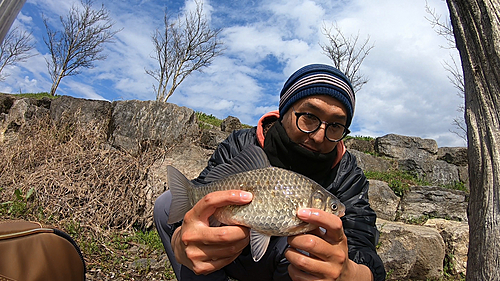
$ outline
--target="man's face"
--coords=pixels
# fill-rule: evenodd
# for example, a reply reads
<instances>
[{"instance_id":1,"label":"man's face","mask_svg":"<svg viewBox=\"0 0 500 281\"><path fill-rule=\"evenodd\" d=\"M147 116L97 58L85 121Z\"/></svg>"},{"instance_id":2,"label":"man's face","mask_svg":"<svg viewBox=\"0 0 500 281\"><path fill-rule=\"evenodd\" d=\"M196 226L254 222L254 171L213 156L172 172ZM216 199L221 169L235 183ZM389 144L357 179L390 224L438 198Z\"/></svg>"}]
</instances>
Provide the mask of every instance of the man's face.
<instances>
[{"instance_id":1,"label":"man's face","mask_svg":"<svg viewBox=\"0 0 500 281\"><path fill-rule=\"evenodd\" d=\"M296 117L293 111L300 113L305 112L310 113L318 117L323 121L330 123L335 122L345 125L347 120L347 112L343 104L333 97L325 95L316 95L303 98L294 103L283 116L282 123L285 130L292 141L311 151L322 153L330 153L335 147L338 142L332 142L325 138L325 131L326 125L322 124L318 130L312 133L305 133L299 130L296 125Z\"/></svg>"}]
</instances>

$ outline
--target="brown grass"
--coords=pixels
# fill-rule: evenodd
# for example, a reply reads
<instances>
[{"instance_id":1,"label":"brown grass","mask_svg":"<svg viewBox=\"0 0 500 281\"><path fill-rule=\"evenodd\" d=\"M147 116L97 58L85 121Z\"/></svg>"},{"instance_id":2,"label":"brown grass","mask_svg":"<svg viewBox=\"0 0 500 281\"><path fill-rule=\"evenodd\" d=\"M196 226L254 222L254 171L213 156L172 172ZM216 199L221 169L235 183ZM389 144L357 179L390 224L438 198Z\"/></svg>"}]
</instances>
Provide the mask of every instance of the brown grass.
<instances>
[{"instance_id":1,"label":"brown grass","mask_svg":"<svg viewBox=\"0 0 500 281\"><path fill-rule=\"evenodd\" d=\"M150 256L153 250L155 257L163 254L161 245L155 249L147 249L126 258L126 250L136 244L130 236L139 229L144 229L146 218L144 212L146 204L146 197L143 190L146 184L146 177L149 167L165 152L159 149L146 151L135 157L111 147L106 141L107 137L104 125L96 124L70 124L59 126L47 116L18 127L7 130L3 143L0 142L0 220L9 219L22 219L36 221L57 227L69 233L81 247L90 270L97 268L125 276L132 276L125 262L131 262L143 255ZM33 195L26 199L31 190ZM121 264L116 260L121 258Z\"/></svg>"},{"instance_id":2,"label":"brown grass","mask_svg":"<svg viewBox=\"0 0 500 281\"><path fill-rule=\"evenodd\" d=\"M34 120L32 124L20 127L16 139L7 141L0 149L0 185L3 189L2 197L8 196L18 189L25 195L29 189L34 188L36 199L32 208L39 210L44 214L53 216L57 221L76 220L82 225L93 227L127 229L134 225L140 227L143 220L142 214L145 204L145 197L141 187L145 186L147 170L158 155L154 153L144 153L137 158L109 146L106 142L105 130L91 124L81 126L74 124L59 128L47 117L40 120Z\"/></svg>"}]
</instances>

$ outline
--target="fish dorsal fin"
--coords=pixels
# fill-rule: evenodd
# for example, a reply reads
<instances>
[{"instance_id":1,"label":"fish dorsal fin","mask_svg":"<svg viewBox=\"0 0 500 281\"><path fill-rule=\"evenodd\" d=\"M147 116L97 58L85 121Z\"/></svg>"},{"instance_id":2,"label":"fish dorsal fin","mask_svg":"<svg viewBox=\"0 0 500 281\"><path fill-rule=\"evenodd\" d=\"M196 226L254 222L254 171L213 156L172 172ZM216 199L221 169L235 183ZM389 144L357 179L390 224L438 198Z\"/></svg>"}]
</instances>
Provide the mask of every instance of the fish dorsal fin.
<instances>
[{"instance_id":1,"label":"fish dorsal fin","mask_svg":"<svg viewBox=\"0 0 500 281\"><path fill-rule=\"evenodd\" d=\"M252 229L250 231L250 239L251 253L254 261L257 262L263 257L268 247L270 240L271 236L266 235L258 232Z\"/></svg>"},{"instance_id":2,"label":"fish dorsal fin","mask_svg":"<svg viewBox=\"0 0 500 281\"><path fill-rule=\"evenodd\" d=\"M248 171L253 170L269 167L270 163L263 149L254 145L249 145L242 150L237 156L230 160L230 162L218 165L206 176L205 181L210 182L224 178L228 176Z\"/></svg>"}]
</instances>

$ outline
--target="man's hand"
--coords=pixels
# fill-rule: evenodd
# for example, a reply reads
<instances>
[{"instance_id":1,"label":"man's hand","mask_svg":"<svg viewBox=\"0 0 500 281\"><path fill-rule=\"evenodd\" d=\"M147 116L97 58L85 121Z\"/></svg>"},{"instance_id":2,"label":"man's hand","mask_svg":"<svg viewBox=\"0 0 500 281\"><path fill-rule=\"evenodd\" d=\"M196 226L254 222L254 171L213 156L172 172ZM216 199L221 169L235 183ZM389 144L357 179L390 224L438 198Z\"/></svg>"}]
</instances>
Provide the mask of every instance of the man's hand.
<instances>
[{"instance_id":1,"label":"man's hand","mask_svg":"<svg viewBox=\"0 0 500 281\"><path fill-rule=\"evenodd\" d=\"M316 209L300 209L297 214L300 219L306 222L319 226L324 230L318 228L309 233L290 237L287 239L291 247L286 251L285 256L291 264L288 268L289 274L293 281L305 280L373 280L372 272L366 266L357 264L350 260L348 256L348 251L347 238L344 233L341 220L338 216Z\"/></svg>"},{"instance_id":2,"label":"man's hand","mask_svg":"<svg viewBox=\"0 0 500 281\"><path fill-rule=\"evenodd\" d=\"M178 227L175 231L172 237L172 245L177 261L190 269L197 274L208 274L220 269L233 261L249 243L249 229L241 226L231 226L209 227L209 217L214 214L217 208L229 205L242 205L251 202L252 198L252 193L236 190L222 191L210 193L203 198L189 211L185 214L182 226Z\"/></svg>"}]
</instances>

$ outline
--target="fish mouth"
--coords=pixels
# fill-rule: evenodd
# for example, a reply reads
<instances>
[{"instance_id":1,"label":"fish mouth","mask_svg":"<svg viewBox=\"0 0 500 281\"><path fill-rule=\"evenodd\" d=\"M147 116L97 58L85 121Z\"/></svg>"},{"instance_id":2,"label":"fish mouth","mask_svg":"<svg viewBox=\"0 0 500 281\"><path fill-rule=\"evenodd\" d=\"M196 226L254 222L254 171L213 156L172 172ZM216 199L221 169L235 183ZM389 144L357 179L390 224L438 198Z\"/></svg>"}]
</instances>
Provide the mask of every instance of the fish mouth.
<instances>
[{"instance_id":1,"label":"fish mouth","mask_svg":"<svg viewBox=\"0 0 500 281\"><path fill-rule=\"evenodd\" d=\"M345 214L345 210L341 210L341 212L340 210L337 216L339 217L339 218L344 216Z\"/></svg>"}]
</instances>

